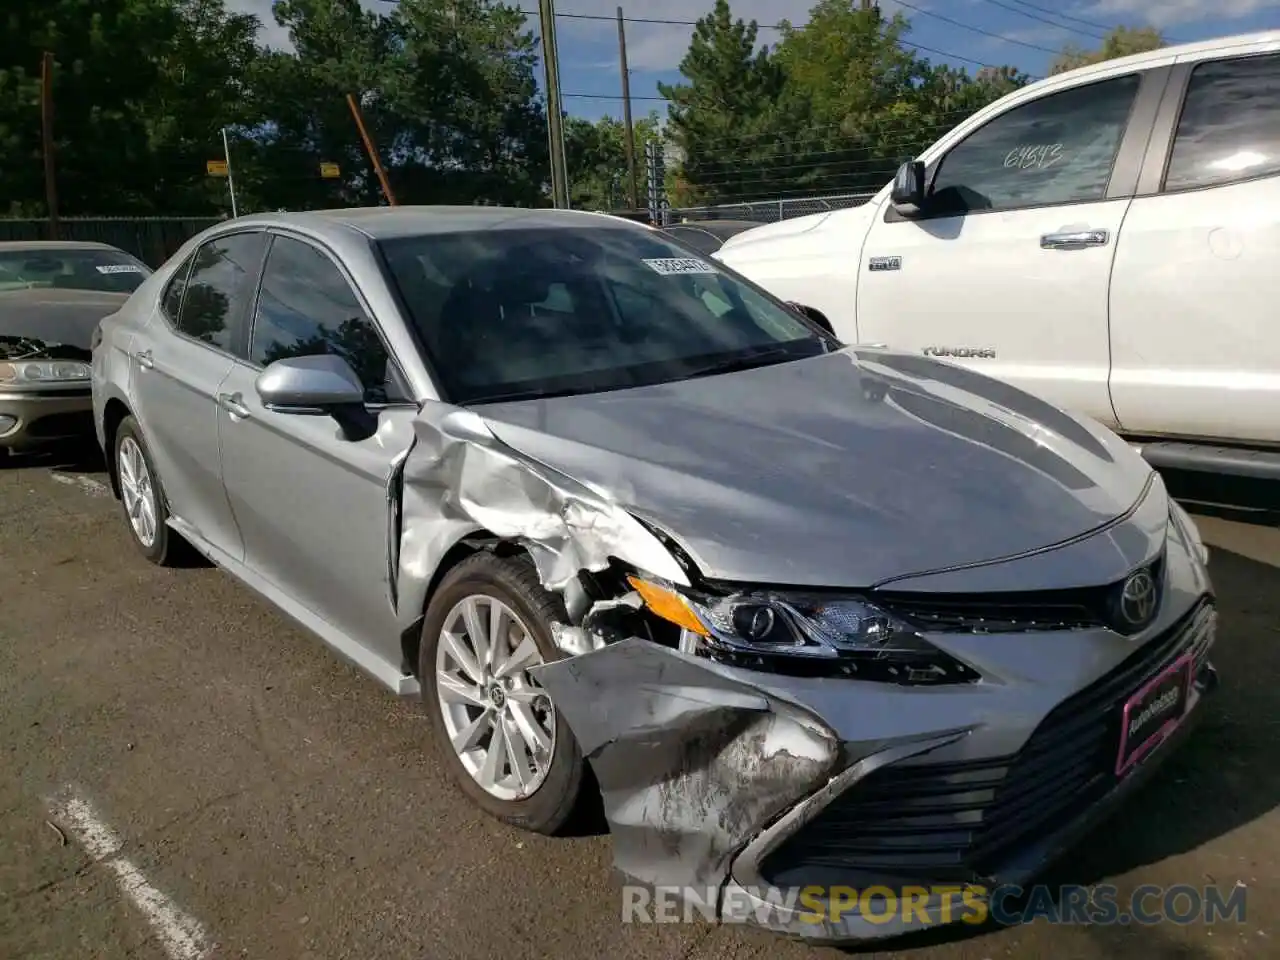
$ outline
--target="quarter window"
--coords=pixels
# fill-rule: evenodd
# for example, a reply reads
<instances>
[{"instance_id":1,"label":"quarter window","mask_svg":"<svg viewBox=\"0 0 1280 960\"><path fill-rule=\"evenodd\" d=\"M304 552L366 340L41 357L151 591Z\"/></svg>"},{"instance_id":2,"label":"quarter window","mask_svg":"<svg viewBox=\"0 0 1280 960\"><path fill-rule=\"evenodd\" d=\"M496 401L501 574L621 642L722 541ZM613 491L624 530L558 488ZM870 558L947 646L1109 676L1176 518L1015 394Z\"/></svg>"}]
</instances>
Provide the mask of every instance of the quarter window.
<instances>
[{"instance_id":1,"label":"quarter window","mask_svg":"<svg viewBox=\"0 0 1280 960\"><path fill-rule=\"evenodd\" d=\"M931 191L932 205L939 213L999 210L1101 200L1105 195L1117 154L1140 83L1139 75L1129 75L1045 96L1015 108L990 121L947 153L935 175Z\"/></svg>"},{"instance_id":2,"label":"quarter window","mask_svg":"<svg viewBox=\"0 0 1280 960\"><path fill-rule=\"evenodd\" d=\"M281 359L329 353L344 358L364 384L368 403L381 403L402 398L385 346L343 274L326 255L308 243L278 235L272 242L263 276L250 346L250 361L264 367Z\"/></svg>"},{"instance_id":3,"label":"quarter window","mask_svg":"<svg viewBox=\"0 0 1280 960\"><path fill-rule=\"evenodd\" d=\"M198 249L187 281L177 324L183 334L230 352L234 347L236 329L252 295L252 286L266 238L262 232L232 234L211 240Z\"/></svg>"},{"instance_id":4,"label":"quarter window","mask_svg":"<svg viewBox=\"0 0 1280 960\"><path fill-rule=\"evenodd\" d=\"M1195 67L1190 77L1166 175L1164 190L1174 190L1201 187L1280 172L1280 56L1269 55L1204 63Z\"/></svg>"},{"instance_id":5,"label":"quarter window","mask_svg":"<svg viewBox=\"0 0 1280 960\"><path fill-rule=\"evenodd\" d=\"M176 324L179 317L183 296L194 258L194 254L183 262L174 273L172 278L165 292L162 305L164 312L172 322Z\"/></svg>"}]
</instances>

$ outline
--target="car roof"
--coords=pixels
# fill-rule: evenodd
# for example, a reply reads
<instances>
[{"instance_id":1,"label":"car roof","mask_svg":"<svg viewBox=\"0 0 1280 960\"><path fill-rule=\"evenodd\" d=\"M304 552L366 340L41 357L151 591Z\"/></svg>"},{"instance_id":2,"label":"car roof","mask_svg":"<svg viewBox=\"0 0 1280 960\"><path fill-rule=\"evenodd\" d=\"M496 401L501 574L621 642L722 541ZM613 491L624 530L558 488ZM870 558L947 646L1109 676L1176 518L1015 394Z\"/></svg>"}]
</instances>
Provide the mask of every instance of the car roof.
<instances>
[{"instance_id":1,"label":"car roof","mask_svg":"<svg viewBox=\"0 0 1280 960\"><path fill-rule=\"evenodd\" d=\"M651 229L624 219L593 212L560 209L481 206L397 206L353 208L297 212L264 213L224 222L218 226L291 226L323 235L335 231L357 231L374 240L386 240L402 237L452 233L515 227L540 228L568 228L592 225L614 228Z\"/></svg>"},{"instance_id":2,"label":"car roof","mask_svg":"<svg viewBox=\"0 0 1280 960\"><path fill-rule=\"evenodd\" d=\"M0 252L25 252L83 250L100 250L124 253L121 249L105 243L89 241L21 241L0 241Z\"/></svg>"},{"instance_id":3,"label":"car roof","mask_svg":"<svg viewBox=\"0 0 1280 960\"><path fill-rule=\"evenodd\" d=\"M1280 30L1270 30L1212 38L1193 42L1166 46L1153 50L1110 59L1079 67L1046 77L1024 87L1024 91L1048 91L1060 85L1073 85L1080 80L1094 75L1100 79L1144 68L1174 58L1179 62L1193 62L1231 53L1234 48L1264 45L1280 45Z\"/></svg>"}]
</instances>

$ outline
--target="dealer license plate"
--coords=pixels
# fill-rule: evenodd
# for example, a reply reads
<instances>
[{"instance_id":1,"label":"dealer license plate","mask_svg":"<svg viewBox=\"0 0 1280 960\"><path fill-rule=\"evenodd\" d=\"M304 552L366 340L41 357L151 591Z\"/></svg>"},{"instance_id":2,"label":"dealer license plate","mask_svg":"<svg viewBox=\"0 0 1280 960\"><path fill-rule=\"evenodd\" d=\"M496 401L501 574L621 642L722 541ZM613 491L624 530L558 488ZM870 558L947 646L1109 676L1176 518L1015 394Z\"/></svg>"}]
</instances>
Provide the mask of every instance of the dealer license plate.
<instances>
[{"instance_id":1,"label":"dealer license plate","mask_svg":"<svg viewBox=\"0 0 1280 960\"><path fill-rule=\"evenodd\" d=\"M1182 657L1148 682L1129 698L1123 707L1120 743L1115 769L1116 776L1122 776L1161 744L1181 723L1188 710L1193 674L1193 657L1189 654Z\"/></svg>"}]
</instances>

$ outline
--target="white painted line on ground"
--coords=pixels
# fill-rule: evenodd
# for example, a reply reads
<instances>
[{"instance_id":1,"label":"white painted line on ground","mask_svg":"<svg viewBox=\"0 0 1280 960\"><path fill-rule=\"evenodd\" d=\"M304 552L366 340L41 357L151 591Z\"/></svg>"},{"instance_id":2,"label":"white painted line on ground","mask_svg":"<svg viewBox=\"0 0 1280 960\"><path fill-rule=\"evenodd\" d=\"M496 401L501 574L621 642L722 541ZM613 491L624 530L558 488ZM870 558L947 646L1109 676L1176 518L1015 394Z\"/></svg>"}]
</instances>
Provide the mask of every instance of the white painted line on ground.
<instances>
[{"instance_id":1,"label":"white painted line on ground","mask_svg":"<svg viewBox=\"0 0 1280 960\"><path fill-rule=\"evenodd\" d=\"M202 960L211 950L202 924L183 911L165 894L150 884L140 870L127 858L116 855L123 844L113 830L102 820L87 801L72 792L59 801L50 801L50 813L60 821L89 855L113 873L122 892L146 917L171 960Z\"/></svg>"},{"instance_id":2,"label":"white painted line on ground","mask_svg":"<svg viewBox=\"0 0 1280 960\"><path fill-rule=\"evenodd\" d=\"M102 496L109 493L108 485L90 477L78 474L70 474L54 472L51 475L54 480L65 485L78 487L92 496Z\"/></svg>"}]
</instances>

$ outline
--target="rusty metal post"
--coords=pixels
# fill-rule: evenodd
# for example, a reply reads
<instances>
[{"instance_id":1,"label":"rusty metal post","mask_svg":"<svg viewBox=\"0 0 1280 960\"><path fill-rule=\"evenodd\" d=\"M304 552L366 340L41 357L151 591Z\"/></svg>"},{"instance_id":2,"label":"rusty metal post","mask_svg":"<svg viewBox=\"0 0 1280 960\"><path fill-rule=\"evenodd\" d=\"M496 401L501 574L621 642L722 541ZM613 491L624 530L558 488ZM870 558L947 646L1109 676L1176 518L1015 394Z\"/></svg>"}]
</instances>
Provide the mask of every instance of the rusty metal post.
<instances>
[{"instance_id":1,"label":"rusty metal post","mask_svg":"<svg viewBox=\"0 0 1280 960\"><path fill-rule=\"evenodd\" d=\"M375 172L378 178L384 195L390 206L396 206L397 202L391 188L376 147L366 129L358 103L354 95L348 93L347 100L354 119Z\"/></svg>"}]
</instances>

